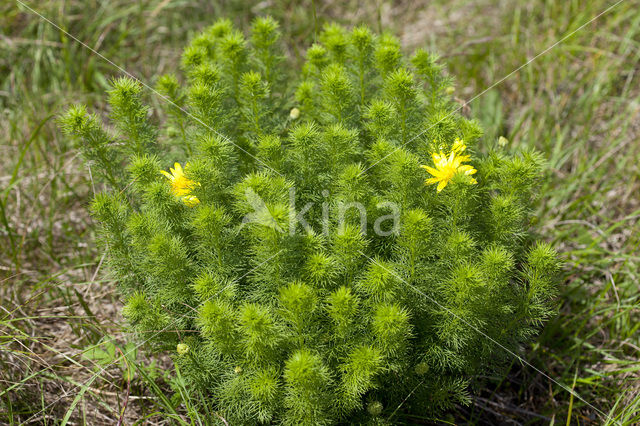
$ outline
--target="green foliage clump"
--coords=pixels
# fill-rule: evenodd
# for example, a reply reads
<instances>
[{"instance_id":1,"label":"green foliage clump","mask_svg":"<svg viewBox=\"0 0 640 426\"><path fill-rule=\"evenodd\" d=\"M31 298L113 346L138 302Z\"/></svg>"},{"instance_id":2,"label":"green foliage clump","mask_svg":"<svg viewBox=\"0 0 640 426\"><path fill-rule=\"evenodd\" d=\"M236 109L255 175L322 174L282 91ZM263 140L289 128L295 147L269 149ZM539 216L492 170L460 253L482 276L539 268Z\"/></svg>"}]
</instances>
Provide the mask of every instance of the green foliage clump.
<instances>
[{"instance_id":1,"label":"green foliage clump","mask_svg":"<svg viewBox=\"0 0 640 426\"><path fill-rule=\"evenodd\" d=\"M126 303L124 314L136 331L158 351L169 350L193 394L204 395L203 412L216 412L231 423L331 424L342 421L382 422L395 411L426 413L469 402L468 389L471 378L501 366L521 346L552 313L559 264L554 250L531 235L531 206L541 174L541 158L534 152L509 153L497 145L481 155L475 148L483 133L477 123L462 116L448 94L453 83L434 56L422 50L406 60L397 39L388 34L376 35L363 26L349 31L337 25L328 25L307 52L307 61L297 75L287 72L279 41L278 24L268 17L255 20L248 39L224 19L200 33L185 50L182 62L185 85L173 74L158 78L156 89L167 100L160 127L143 101L140 83L126 78L116 79L109 94L114 132L105 128L98 117L76 105L61 118L62 128L80 139L82 152L106 185L90 205ZM452 171L433 186L425 183L435 169Z\"/></svg>"}]
</instances>

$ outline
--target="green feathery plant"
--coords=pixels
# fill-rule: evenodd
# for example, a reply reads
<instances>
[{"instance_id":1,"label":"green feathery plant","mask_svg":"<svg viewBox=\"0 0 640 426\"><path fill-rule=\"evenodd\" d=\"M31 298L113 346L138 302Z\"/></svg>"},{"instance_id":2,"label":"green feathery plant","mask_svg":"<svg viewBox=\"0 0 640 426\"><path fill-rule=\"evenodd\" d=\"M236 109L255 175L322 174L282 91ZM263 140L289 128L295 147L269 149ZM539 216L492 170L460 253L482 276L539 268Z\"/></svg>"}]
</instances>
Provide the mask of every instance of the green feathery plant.
<instances>
[{"instance_id":1,"label":"green feathery plant","mask_svg":"<svg viewBox=\"0 0 640 426\"><path fill-rule=\"evenodd\" d=\"M349 31L337 25L327 26L307 52L307 61L295 80L288 77L280 48L277 22L263 17L254 21L248 39L222 19L195 37L183 54L184 85L172 74L157 79L157 89L167 100L163 126L155 124L139 83L126 77L114 80L110 96L112 131L82 106L72 106L60 120L63 130L77 137L94 174L102 178L104 190L96 194L90 209L100 223L100 235L126 303L124 314L134 331L156 351L170 351L188 389L207 403L202 412L214 412L231 423L330 424L341 421L383 421L397 411L429 414L468 401L470 380L488 370L499 370L522 345L552 313L559 264L554 250L533 238L531 206L541 175L541 157L533 152L508 153L500 144L490 144L483 156L474 149L482 133L477 123L460 115L450 96L453 84L433 55L420 49L407 61L396 38L388 34L376 35L364 26Z\"/></svg>"}]
</instances>

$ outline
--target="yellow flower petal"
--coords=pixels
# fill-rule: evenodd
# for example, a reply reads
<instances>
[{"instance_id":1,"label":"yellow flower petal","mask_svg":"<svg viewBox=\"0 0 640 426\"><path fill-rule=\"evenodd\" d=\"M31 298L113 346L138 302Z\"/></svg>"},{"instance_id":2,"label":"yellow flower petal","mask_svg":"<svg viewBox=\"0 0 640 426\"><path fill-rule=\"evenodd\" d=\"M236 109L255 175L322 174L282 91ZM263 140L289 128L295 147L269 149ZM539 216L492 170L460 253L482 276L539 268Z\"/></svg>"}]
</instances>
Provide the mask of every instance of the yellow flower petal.
<instances>
[{"instance_id":1,"label":"yellow flower petal","mask_svg":"<svg viewBox=\"0 0 640 426\"><path fill-rule=\"evenodd\" d=\"M456 138L452 147L452 149L454 152L461 153L465 150L466 150L466 146L464 143L464 141L458 138Z\"/></svg>"},{"instance_id":2,"label":"yellow flower petal","mask_svg":"<svg viewBox=\"0 0 640 426\"><path fill-rule=\"evenodd\" d=\"M440 171L436 169L426 166L425 167L425 168L428 172L434 176L442 176L443 173Z\"/></svg>"},{"instance_id":3,"label":"yellow flower petal","mask_svg":"<svg viewBox=\"0 0 640 426\"><path fill-rule=\"evenodd\" d=\"M457 171L466 175L470 175L475 173L478 171L469 165L462 165L458 167Z\"/></svg>"},{"instance_id":4,"label":"yellow flower petal","mask_svg":"<svg viewBox=\"0 0 640 426\"><path fill-rule=\"evenodd\" d=\"M193 207L201 202L200 201L197 197L193 196L184 196L183 199L183 201L187 206L192 207Z\"/></svg>"}]
</instances>

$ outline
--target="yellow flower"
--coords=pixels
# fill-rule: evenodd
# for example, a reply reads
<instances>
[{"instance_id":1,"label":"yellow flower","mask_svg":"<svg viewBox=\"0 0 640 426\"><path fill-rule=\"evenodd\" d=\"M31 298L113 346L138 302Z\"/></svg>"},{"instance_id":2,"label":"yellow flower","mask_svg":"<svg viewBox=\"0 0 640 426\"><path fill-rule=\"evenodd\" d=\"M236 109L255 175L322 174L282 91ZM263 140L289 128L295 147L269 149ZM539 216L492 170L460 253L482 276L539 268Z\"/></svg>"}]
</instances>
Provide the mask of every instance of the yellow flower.
<instances>
[{"instance_id":1,"label":"yellow flower","mask_svg":"<svg viewBox=\"0 0 640 426\"><path fill-rule=\"evenodd\" d=\"M176 162L174 168L170 168L171 174L163 170L161 173L170 180L171 184L172 192L184 202L187 206L192 207L196 205L200 202L198 198L192 195L191 192L194 187L199 185L198 183L186 177L180 163ZM184 167L188 167L188 162Z\"/></svg>"},{"instance_id":2,"label":"yellow flower","mask_svg":"<svg viewBox=\"0 0 640 426\"><path fill-rule=\"evenodd\" d=\"M466 149L466 146L462 140L456 139L448 156L443 153L442 150L438 153L433 153L432 155L435 168L424 165L420 166L427 170L433 177L426 179L425 184L431 184L438 183L437 192L441 191L457 173L461 173L465 175L473 175L478 171L471 166L462 163L470 161L470 155L462 155ZM476 179L470 178L470 184L477 184Z\"/></svg>"}]
</instances>

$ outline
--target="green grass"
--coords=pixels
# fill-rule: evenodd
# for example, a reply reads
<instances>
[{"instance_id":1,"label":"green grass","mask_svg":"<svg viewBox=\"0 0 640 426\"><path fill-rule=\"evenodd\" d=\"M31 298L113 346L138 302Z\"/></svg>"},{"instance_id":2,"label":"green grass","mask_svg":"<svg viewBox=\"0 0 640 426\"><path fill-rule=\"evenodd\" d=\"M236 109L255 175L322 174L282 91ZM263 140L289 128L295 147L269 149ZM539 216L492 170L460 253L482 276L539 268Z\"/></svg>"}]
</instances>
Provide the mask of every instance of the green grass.
<instances>
[{"instance_id":1,"label":"green grass","mask_svg":"<svg viewBox=\"0 0 640 426\"><path fill-rule=\"evenodd\" d=\"M485 144L495 143L498 136L506 136L512 147L537 147L549 161L549 177L540 198L537 219L543 238L553 242L565 258L565 279L559 301L559 315L547 325L536 343L523 350L524 359L604 412L604 416L529 366L515 360L507 376L491 379L479 378L473 406L458 408L440 421L460 423L526 423L583 424L587 423L632 424L640 422L640 309L640 223L640 124L640 18L633 1L624 1L467 105L462 105L614 4L610 1L443 1L408 4L280 1L260 3L247 9L242 1L214 2L173 0L55 1L26 3L145 82L153 83L153 76L176 69L181 49L191 34L224 13L245 27L255 14L270 13L283 23L289 59L298 62L318 26L335 19L351 25L363 21L399 34L406 49L425 46L440 53L457 81L455 93L465 113L478 118L486 129ZM95 424L135 423L197 423L200 396L189 396L178 378L169 379L170 359L145 359L144 349L127 354L126 361L113 362L129 351L128 336L121 331L120 303L94 244L93 227L86 210L93 188L90 172L56 126L54 118L71 102L84 102L97 111L106 112L104 90L118 70L12 0L0 5L0 154L3 158L0 190L0 423L58 424L66 417L74 423ZM435 419L410 418L397 414L393 421L429 423Z\"/></svg>"}]
</instances>

